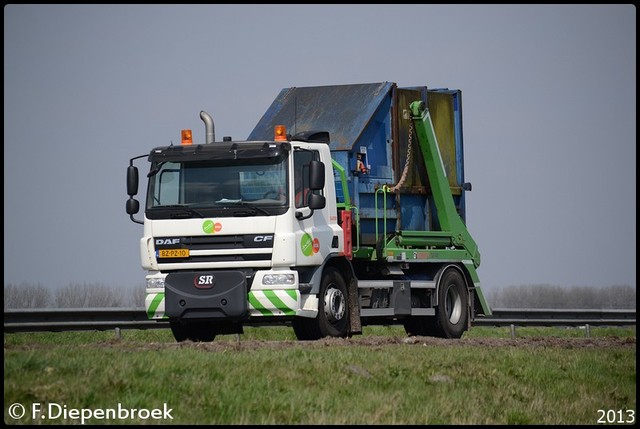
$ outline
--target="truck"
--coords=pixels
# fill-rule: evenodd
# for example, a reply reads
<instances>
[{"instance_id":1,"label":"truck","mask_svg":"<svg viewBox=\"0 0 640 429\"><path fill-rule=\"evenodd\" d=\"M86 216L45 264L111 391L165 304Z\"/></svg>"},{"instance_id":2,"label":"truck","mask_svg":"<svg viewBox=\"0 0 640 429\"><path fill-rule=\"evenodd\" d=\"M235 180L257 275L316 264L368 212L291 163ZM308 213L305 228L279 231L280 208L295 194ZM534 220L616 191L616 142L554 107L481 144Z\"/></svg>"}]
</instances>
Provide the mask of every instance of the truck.
<instances>
[{"instance_id":1,"label":"truck","mask_svg":"<svg viewBox=\"0 0 640 429\"><path fill-rule=\"evenodd\" d=\"M175 341L213 341L217 335L242 334L244 326L281 325L292 327L298 341L358 335L366 325L402 325L407 334L459 339L477 318L492 312L482 292L479 278L480 252L466 225L465 193L472 189L464 177L461 90L423 86L400 87L394 82L367 83L283 88L244 141L227 136L216 142L213 117L204 111L199 112L205 128L204 141L195 144L191 129L181 130L181 144L154 147L149 153L131 158L127 170L127 192L126 211L132 221L144 225L140 246L141 266L147 271L145 309L149 319L168 321ZM148 165L144 218L137 219L141 204L137 199L139 175L135 161L146 157Z\"/></svg>"}]
</instances>

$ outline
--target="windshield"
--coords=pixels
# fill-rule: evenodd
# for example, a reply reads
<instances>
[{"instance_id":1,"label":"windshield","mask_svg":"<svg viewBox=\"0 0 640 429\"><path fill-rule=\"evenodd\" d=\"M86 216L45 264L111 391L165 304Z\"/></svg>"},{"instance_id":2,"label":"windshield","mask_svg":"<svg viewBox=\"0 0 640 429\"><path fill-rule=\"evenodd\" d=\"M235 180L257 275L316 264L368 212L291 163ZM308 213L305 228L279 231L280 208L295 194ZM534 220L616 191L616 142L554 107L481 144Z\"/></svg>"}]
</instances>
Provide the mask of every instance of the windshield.
<instances>
[{"instance_id":1,"label":"windshield","mask_svg":"<svg viewBox=\"0 0 640 429\"><path fill-rule=\"evenodd\" d=\"M147 215L154 218L193 217L267 215L284 213L288 204L286 156L267 158L184 161L159 161L152 164L150 173L147 200Z\"/></svg>"}]
</instances>

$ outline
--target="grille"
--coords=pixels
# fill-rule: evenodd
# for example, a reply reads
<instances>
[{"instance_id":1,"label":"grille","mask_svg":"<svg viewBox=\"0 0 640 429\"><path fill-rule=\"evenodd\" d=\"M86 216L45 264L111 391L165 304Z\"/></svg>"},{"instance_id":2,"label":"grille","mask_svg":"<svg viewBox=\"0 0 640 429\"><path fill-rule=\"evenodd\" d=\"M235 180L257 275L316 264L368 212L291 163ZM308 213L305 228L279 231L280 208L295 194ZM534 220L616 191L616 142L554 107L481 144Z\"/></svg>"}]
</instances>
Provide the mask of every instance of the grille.
<instances>
[{"instance_id":1,"label":"grille","mask_svg":"<svg viewBox=\"0 0 640 429\"><path fill-rule=\"evenodd\" d=\"M262 261L271 259L273 242L273 234L253 234L249 235L228 235L206 236L178 237L156 237L156 242L166 243L175 242L178 244L156 244L156 250L165 249L189 249L190 256L186 258L158 258L158 263L227 262ZM232 250L223 255L193 255L193 251L206 251L208 250ZM259 249L264 251L248 253L242 253L247 249Z\"/></svg>"}]
</instances>

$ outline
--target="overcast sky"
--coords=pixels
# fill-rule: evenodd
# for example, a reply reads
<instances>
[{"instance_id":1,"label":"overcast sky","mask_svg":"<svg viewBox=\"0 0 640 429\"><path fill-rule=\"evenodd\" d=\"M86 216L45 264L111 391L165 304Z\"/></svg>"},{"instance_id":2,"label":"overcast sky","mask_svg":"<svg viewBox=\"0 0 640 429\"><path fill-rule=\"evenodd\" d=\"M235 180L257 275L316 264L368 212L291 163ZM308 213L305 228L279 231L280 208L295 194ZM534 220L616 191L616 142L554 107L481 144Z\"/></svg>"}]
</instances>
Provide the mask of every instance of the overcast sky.
<instances>
[{"instance_id":1,"label":"overcast sky","mask_svg":"<svg viewBox=\"0 0 640 429\"><path fill-rule=\"evenodd\" d=\"M205 131L198 112L205 110L214 117L216 135L245 139L282 88L391 81L403 86L449 87L462 90L466 180L474 185L467 197L467 224L483 257L478 272L484 290L513 285L603 286L636 284L636 8L630 5L105 5L6 5L4 9L4 283L57 287L85 283L131 288L143 287L145 273L140 266L139 243L143 230L125 214L125 173L130 157L146 154L153 147L178 142L181 128L192 128L196 140L204 141Z\"/></svg>"}]
</instances>

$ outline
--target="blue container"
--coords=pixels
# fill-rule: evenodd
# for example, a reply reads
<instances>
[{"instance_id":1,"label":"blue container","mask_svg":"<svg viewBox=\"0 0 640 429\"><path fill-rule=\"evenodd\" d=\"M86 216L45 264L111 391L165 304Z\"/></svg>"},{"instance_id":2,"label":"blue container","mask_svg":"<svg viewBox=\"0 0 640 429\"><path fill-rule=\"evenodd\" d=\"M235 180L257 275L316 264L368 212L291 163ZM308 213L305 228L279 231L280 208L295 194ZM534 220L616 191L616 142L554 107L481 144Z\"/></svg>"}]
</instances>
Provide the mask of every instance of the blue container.
<instances>
[{"instance_id":1,"label":"blue container","mask_svg":"<svg viewBox=\"0 0 640 429\"><path fill-rule=\"evenodd\" d=\"M246 140L272 140L274 125L285 125L291 134L313 131L329 131L332 156L347 172L348 188L353 205L356 209L354 223L359 220L359 245L373 245L387 233L404 230L419 231L440 230L423 159L415 134L411 138L411 150L406 177L395 193L383 192L384 185L392 187L400 181L407 163L411 122L409 106L413 101L422 100L428 107L434 127L444 166L458 211L465 222L464 194L462 187L464 180L461 97L460 90L429 89L425 86L400 88L391 82L361 84L286 88L281 91ZM339 203L345 202L338 174L334 176Z\"/></svg>"}]
</instances>

